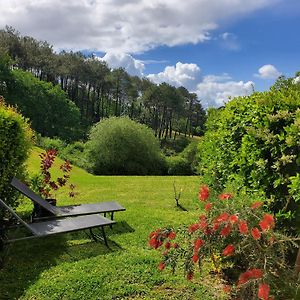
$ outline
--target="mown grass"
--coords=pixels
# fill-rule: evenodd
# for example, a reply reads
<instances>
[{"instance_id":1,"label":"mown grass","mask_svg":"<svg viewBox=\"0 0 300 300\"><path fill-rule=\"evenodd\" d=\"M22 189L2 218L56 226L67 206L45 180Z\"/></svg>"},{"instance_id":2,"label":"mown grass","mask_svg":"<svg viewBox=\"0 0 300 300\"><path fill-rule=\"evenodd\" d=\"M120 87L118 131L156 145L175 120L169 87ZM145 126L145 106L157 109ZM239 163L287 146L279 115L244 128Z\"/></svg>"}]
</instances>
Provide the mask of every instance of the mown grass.
<instances>
[{"instance_id":1,"label":"mown grass","mask_svg":"<svg viewBox=\"0 0 300 300\"><path fill-rule=\"evenodd\" d=\"M146 176L142 177L134 176L93 176L80 169L75 167L72 173L71 182L76 184L79 195L74 199L70 199L61 192L57 193L58 205L65 205L75 203L88 203L102 201L116 200L126 208L125 212L116 213L117 223L112 230L107 229L110 250L100 243L93 242L82 232L16 243L9 247L5 266L0 272L0 299L218 299L223 297L219 294L215 294L210 282L205 283L198 273L193 282L188 282L184 277L182 269L173 276L169 270L161 272L156 269L160 259L157 252L148 248L147 241L149 232L159 227L168 225L176 227L193 222L197 217L200 211L195 209L197 205L197 192L200 181L199 177L169 176ZM176 208L173 191L173 184L174 180L178 189L183 188L182 196L180 202L189 212L182 211ZM34 149L28 163L28 169L30 174L37 172L39 164L38 150ZM31 206L30 202L24 199L19 209L19 213L29 213Z\"/></svg>"}]
</instances>

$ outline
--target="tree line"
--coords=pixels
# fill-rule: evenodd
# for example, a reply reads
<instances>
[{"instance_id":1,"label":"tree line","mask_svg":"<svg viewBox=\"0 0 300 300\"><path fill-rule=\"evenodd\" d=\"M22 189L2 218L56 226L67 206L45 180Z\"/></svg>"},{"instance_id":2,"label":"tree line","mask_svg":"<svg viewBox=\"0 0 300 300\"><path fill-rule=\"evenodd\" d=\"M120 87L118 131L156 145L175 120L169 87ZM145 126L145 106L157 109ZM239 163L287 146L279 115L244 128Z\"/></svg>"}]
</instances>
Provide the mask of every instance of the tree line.
<instances>
[{"instance_id":1,"label":"tree line","mask_svg":"<svg viewBox=\"0 0 300 300\"><path fill-rule=\"evenodd\" d=\"M152 128L158 138L176 137L179 132L188 135L201 135L204 129L205 113L196 94L190 92L184 87L177 88L166 83L156 85L148 79L130 75L122 68L110 69L105 62L100 60L95 55L85 55L81 52L63 51L59 53L54 52L53 48L47 41L40 41L28 36L21 36L19 32L10 27L0 30L0 53L6 53L12 58L13 62L12 68L31 72L38 80L46 81L59 86L79 109L80 113L80 121L83 127L88 127L104 118L112 116L121 116L125 115Z\"/></svg>"}]
</instances>

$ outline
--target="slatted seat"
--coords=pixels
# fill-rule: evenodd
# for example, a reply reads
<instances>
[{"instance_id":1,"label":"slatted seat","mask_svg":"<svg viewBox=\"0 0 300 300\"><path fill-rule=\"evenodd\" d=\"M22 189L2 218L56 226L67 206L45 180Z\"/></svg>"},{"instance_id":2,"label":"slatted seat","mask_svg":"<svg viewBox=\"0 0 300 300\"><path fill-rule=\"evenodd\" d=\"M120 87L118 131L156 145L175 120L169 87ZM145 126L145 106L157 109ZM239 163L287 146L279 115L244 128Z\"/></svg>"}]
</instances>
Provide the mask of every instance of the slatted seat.
<instances>
[{"instance_id":1,"label":"slatted seat","mask_svg":"<svg viewBox=\"0 0 300 300\"><path fill-rule=\"evenodd\" d=\"M107 212L111 214L111 220L113 220L114 212L125 211L126 209L118 203L114 201L106 202L102 202L90 204L85 204L66 206L55 206L51 204L35 193L26 185L14 177L11 182L12 186L35 203L42 207L54 216L59 217L77 216L81 215L96 214L103 213L105 217Z\"/></svg>"},{"instance_id":2,"label":"slatted seat","mask_svg":"<svg viewBox=\"0 0 300 300\"><path fill-rule=\"evenodd\" d=\"M43 237L56 234L67 233L82 230L89 229L92 236L95 240L100 237L92 232L92 228L101 228L104 242L108 246L106 237L104 227L110 225L115 224L115 221L110 220L98 214L65 218L53 219L45 221L32 223L28 224L9 206L5 202L0 199L0 205L10 212L33 236L10 240L5 242L13 242L26 239L37 237Z\"/></svg>"}]
</instances>

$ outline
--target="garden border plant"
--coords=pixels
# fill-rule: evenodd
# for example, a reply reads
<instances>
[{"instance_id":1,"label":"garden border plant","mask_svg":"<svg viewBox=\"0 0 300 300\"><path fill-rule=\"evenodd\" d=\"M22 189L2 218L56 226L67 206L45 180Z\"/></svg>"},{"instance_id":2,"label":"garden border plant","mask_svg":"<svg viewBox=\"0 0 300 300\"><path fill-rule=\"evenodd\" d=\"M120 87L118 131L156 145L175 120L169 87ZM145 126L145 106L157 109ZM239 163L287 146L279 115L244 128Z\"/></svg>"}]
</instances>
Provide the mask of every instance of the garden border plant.
<instances>
[{"instance_id":1,"label":"garden border plant","mask_svg":"<svg viewBox=\"0 0 300 300\"><path fill-rule=\"evenodd\" d=\"M244 205L241 210L231 193L222 193L217 199L211 195L209 188L204 185L200 187L199 199L206 213L199 215L199 220L187 228L181 228L176 231L172 228L158 229L149 234L149 246L155 249L160 249L163 258L158 267L162 271L165 267L170 267L174 272L178 266L182 267L188 280L192 280L197 267L201 270L202 266L208 261L212 263L214 272L227 282L224 286L224 291L235 297L242 299L255 299L272 300L274 295L280 299L294 299L295 294L300 295L300 284L297 280L297 275L288 262L287 252L290 247L298 247L297 242L300 238L291 238L275 231L275 219L272 215L263 211L263 203L259 201Z\"/></svg>"}]
</instances>

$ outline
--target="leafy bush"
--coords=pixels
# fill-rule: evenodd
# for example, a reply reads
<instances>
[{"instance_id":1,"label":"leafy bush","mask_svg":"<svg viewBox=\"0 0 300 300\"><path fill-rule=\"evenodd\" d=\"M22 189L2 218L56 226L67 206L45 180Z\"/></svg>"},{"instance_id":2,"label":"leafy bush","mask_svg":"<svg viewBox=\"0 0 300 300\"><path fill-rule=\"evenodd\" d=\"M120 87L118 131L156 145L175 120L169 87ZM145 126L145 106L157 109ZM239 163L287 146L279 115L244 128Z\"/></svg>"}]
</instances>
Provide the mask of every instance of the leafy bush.
<instances>
[{"instance_id":1,"label":"leafy bush","mask_svg":"<svg viewBox=\"0 0 300 300\"><path fill-rule=\"evenodd\" d=\"M60 152L61 151L66 147L66 143L60 139L57 138L43 137L39 134L36 134L36 140L35 138L36 145L40 147L45 150L55 149L56 150Z\"/></svg>"},{"instance_id":2,"label":"leafy bush","mask_svg":"<svg viewBox=\"0 0 300 300\"><path fill-rule=\"evenodd\" d=\"M85 151L85 144L82 142L78 141L71 144L68 144L67 146L60 150L59 155L62 159L68 160L73 164L79 167L83 168L87 168L87 161Z\"/></svg>"},{"instance_id":3,"label":"leafy bush","mask_svg":"<svg viewBox=\"0 0 300 300\"><path fill-rule=\"evenodd\" d=\"M238 184L240 189L247 189L261 191L267 198L271 199L270 208L277 214L277 218L295 220L300 203L291 191L291 179L300 172L300 137L299 133L300 125L300 85L293 84L292 79L281 78L268 92L255 93L247 97L238 97L229 102L224 108L210 111L205 136L199 146L200 173L205 176L206 182L211 184L220 189L234 181ZM297 189L295 180L292 189Z\"/></svg>"},{"instance_id":4,"label":"leafy bush","mask_svg":"<svg viewBox=\"0 0 300 300\"><path fill-rule=\"evenodd\" d=\"M167 171L169 175L191 175L191 168L189 162L184 158L180 156L173 156L169 157L166 157L167 167L168 167L168 171Z\"/></svg>"},{"instance_id":5,"label":"leafy bush","mask_svg":"<svg viewBox=\"0 0 300 300\"><path fill-rule=\"evenodd\" d=\"M4 99L0 97L0 162L1 160L0 169L0 198L13 207L17 207L17 196L15 191L10 186L10 182L13 176L23 177L25 169L24 164L27 158L31 144L32 132L25 118L21 115L13 108L4 104ZM3 216L3 211L0 210L0 221Z\"/></svg>"},{"instance_id":6,"label":"leafy bush","mask_svg":"<svg viewBox=\"0 0 300 300\"><path fill-rule=\"evenodd\" d=\"M158 140L154 136L151 130L144 125L139 124L125 117L118 118L114 117L102 121L95 125L91 130L87 147L87 153L88 161L92 170L96 174L130 174L134 175L161 174L164 166L164 162L163 157L160 151Z\"/></svg>"},{"instance_id":7,"label":"leafy bush","mask_svg":"<svg viewBox=\"0 0 300 300\"><path fill-rule=\"evenodd\" d=\"M180 154L176 156L166 157L166 159L168 170L168 174L171 175L191 175L195 174L195 168L197 163L196 159L197 147L197 142L191 142Z\"/></svg>"},{"instance_id":8,"label":"leafy bush","mask_svg":"<svg viewBox=\"0 0 300 300\"><path fill-rule=\"evenodd\" d=\"M258 299L270 300L269 294L276 295L276 299L298 299L299 280L288 260L288 250L296 245L297 238L291 238L274 231L276 221L272 215L262 210L262 202L254 202L250 199L237 199L230 193L223 193L217 198L212 196L208 186L200 186L199 197L202 207L206 212L200 215L198 220L187 228L178 229L168 228L158 229L149 234L149 247L161 250L162 260L157 267L161 270L169 266L173 272L179 267L183 269L188 280L192 280L197 269L201 269L205 263L211 265L214 273L220 275L225 283L223 287L226 292L230 294L230 299Z\"/></svg>"}]
</instances>

